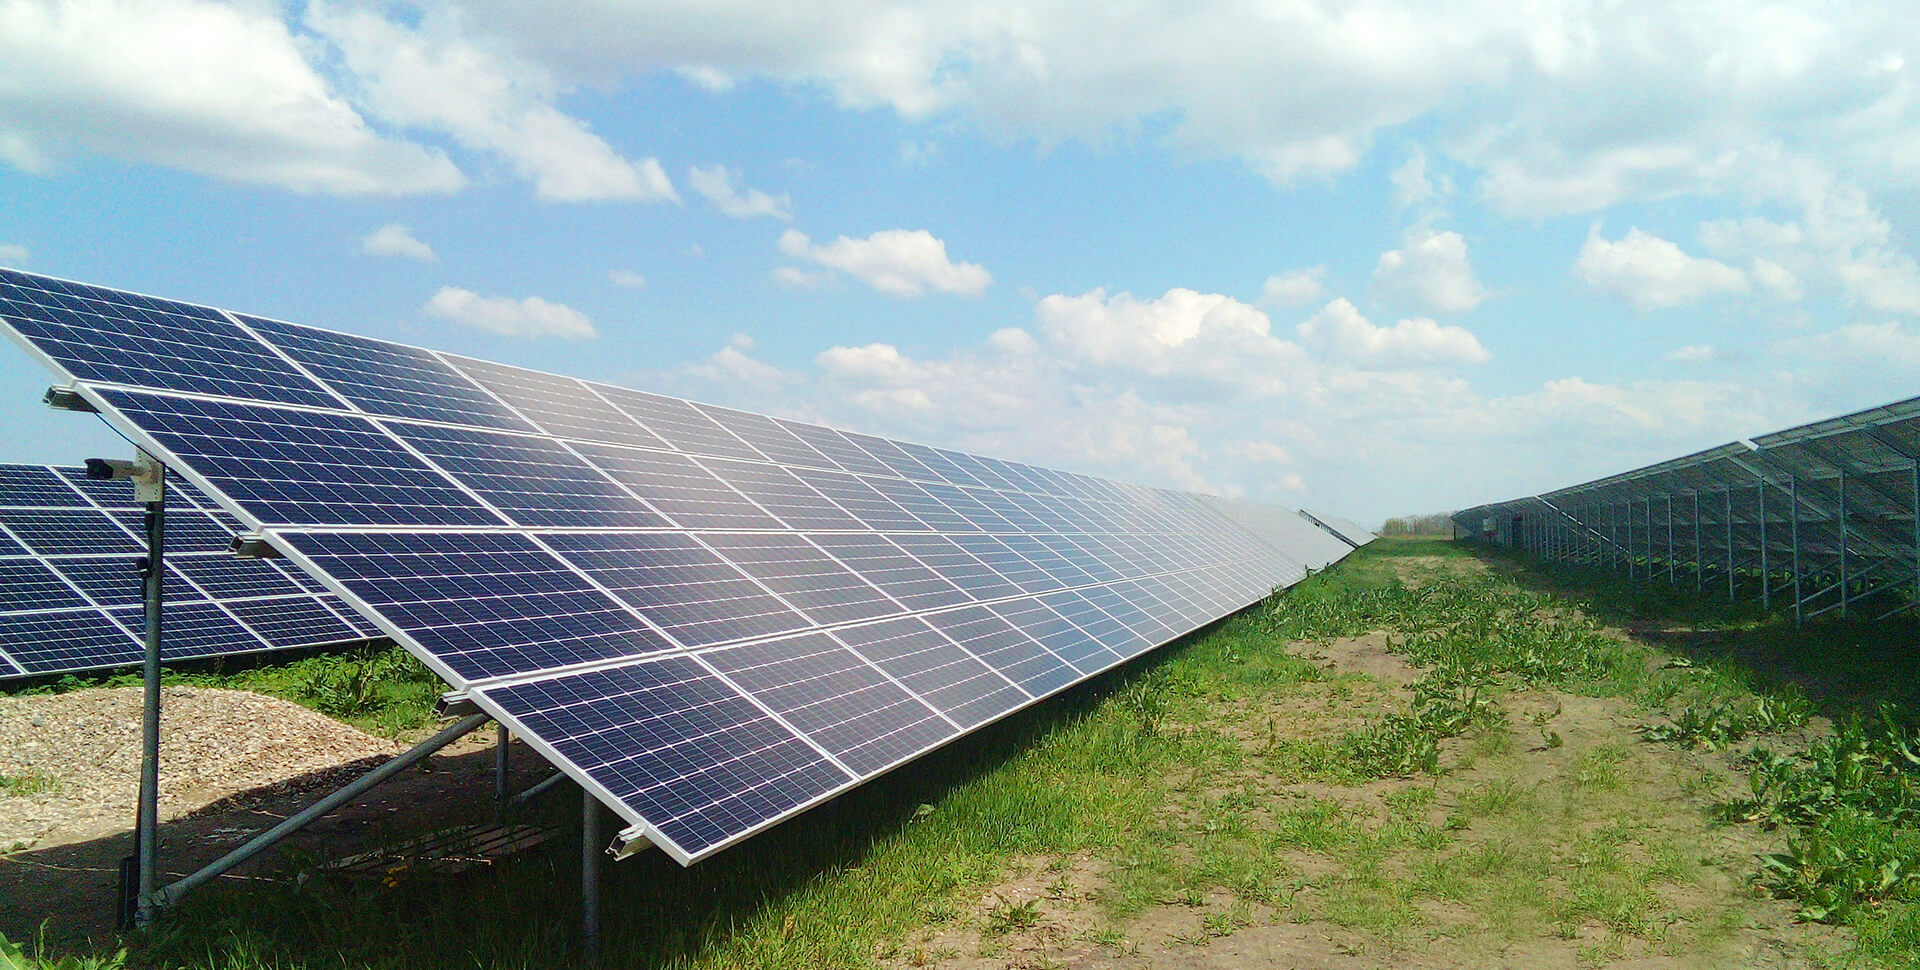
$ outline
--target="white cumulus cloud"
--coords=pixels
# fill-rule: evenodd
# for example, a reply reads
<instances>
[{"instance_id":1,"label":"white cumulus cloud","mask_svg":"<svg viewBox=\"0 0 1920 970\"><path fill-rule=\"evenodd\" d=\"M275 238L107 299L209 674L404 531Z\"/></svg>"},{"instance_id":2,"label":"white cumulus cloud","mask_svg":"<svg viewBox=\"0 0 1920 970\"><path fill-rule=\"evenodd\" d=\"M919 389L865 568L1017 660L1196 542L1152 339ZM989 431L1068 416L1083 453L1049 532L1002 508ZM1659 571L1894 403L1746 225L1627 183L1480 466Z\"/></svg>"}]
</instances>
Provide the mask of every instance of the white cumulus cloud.
<instances>
[{"instance_id":1,"label":"white cumulus cloud","mask_svg":"<svg viewBox=\"0 0 1920 970\"><path fill-rule=\"evenodd\" d=\"M1373 289L1381 298L1401 306L1436 312L1456 312L1471 309L1489 297L1472 269L1465 239L1457 232L1421 228L1409 231L1402 248L1387 251L1380 256L1373 275Z\"/></svg>"},{"instance_id":2,"label":"white cumulus cloud","mask_svg":"<svg viewBox=\"0 0 1920 970\"><path fill-rule=\"evenodd\" d=\"M1303 340L1312 345L1326 348L1341 357L1362 365L1427 365L1476 364L1489 360L1489 354L1471 332L1459 326L1444 326L1429 318L1402 319L1392 327L1377 326L1365 318L1352 303L1342 298L1334 300L1297 328Z\"/></svg>"},{"instance_id":3,"label":"white cumulus cloud","mask_svg":"<svg viewBox=\"0 0 1920 970\"><path fill-rule=\"evenodd\" d=\"M843 236L828 244L816 245L802 232L790 228L777 240L780 251L791 258L804 259L851 276L884 293L905 298L917 297L930 290L963 296L978 296L991 284L992 276L979 264L950 261L945 243L925 230L883 230L861 240ZM802 275L776 273L776 279L786 285L801 285Z\"/></svg>"},{"instance_id":4,"label":"white cumulus cloud","mask_svg":"<svg viewBox=\"0 0 1920 970\"><path fill-rule=\"evenodd\" d=\"M442 131L469 149L491 153L506 161L516 173L533 182L538 197L552 201L570 202L600 200L677 201L678 197L658 159L627 160L579 120L559 111L552 102L562 89L545 67L505 55L499 47L477 45L457 35L452 25L431 18L418 30L390 21L371 9L344 10L324 2L308 7L307 24L339 48L365 99L382 117L396 123Z\"/></svg>"},{"instance_id":5,"label":"white cumulus cloud","mask_svg":"<svg viewBox=\"0 0 1920 970\"><path fill-rule=\"evenodd\" d=\"M579 311L565 305L536 297L517 299L506 297L486 297L469 290L450 286L441 288L422 309L427 315L503 336L534 338L553 336L572 341L596 338L598 334L588 317Z\"/></svg>"},{"instance_id":6,"label":"white cumulus cloud","mask_svg":"<svg viewBox=\"0 0 1920 970\"><path fill-rule=\"evenodd\" d=\"M1744 271L1713 259L1689 256L1676 243L1633 227L1618 242L1604 239L1596 226L1590 232L1572 268L1573 274L1592 287L1614 295L1639 310L1676 306L1717 295L1746 292L1750 284Z\"/></svg>"},{"instance_id":7,"label":"white cumulus cloud","mask_svg":"<svg viewBox=\"0 0 1920 970\"><path fill-rule=\"evenodd\" d=\"M45 2L0 3L0 160L30 172L50 172L64 155L81 150L165 166L225 180L345 196L454 192L467 180L441 150L383 135L309 63L304 37L296 35L271 4L220 4L205 0L72 0Z\"/></svg>"},{"instance_id":8,"label":"white cumulus cloud","mask_svg":"<svg viewBox=\"0 0 1920 970\"><path fill-rule=\"evenodd\" d=\"M1709 363L1719 359L1719 353L1713 345L1707 344L1683 346L1665 355L1664 359L1669 362L1688 364L1700 364Z\"/></svg>"},{"instance_id":9,"label":"white cumulus cloud","mask_svg":"<svg viewBox=\"0 0 1920 970\"><path fill-rule=\"evenodd\" d=\"M369 255L390 256L428 262L436 261L436 255L429 245L415 237L406 226L398 223L390 223L369 234L361 241L361 251Z\"/></svg>"},{"instance_id":10,"label":"white cumulus cloud","mask_svg":"<svg viewBox=\"0 0 1920 970\"><path fill-rule=\"evenodd\" d=\"M611 283L621 287L636 290L646 288L647 279L640 273L630 270L617 268L609 270L608 276Z\"/></svg>"},{"instance_id":11,"label":"white cumulus cloud","mask_svg":"<svg viewBox=\"0 0 1920 970\"><path fill-rule=\"evenodd\" d=\"M4 264L17 267L26 264L31 256L27 247L22 244L0 244L0 264Z\"/></svg>"},{"instance_id":12,"label":"white cumulus cloud","mask_svg":"<svg viewBox=\"0 0 1920 970\"><path fill-rule=\"evenodd\" d=\"M704 168L695 166L690 169L688 183L693 190L713 203L722 214L736 218L770 217L784 221L792 221L792 202L787 192L776 196L749 187L743 194L737 186L738 176L720 164Z\"/></svg>"},{"instance_id":13,"label":"white cumulus cloud","mask_svg":"<svg viewBox=\"0 0 1920 970\"><path fill-rule=\"evenodd\" d=\"M1268 307L1290 307L1304 305L1318 299L1322 291L1327 271L1324 264L1307 269L1297 270L1267 277L1258 304Z\"/></svg>"}]
</instances>

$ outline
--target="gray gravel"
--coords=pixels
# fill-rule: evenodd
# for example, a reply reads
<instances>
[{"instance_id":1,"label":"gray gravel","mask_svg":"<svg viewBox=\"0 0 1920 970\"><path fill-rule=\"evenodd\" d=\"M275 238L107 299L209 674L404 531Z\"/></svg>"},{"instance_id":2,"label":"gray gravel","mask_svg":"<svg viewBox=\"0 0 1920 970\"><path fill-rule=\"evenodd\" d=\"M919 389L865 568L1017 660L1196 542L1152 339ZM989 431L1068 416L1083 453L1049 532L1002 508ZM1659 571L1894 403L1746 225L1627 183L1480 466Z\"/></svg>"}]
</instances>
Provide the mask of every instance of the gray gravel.
<instances>
[{"instance_id":1,"label":"gray gravel","mask_svg":"<svg viewBox=\"0 0 1920 970\"><path fill-rule=\"evenodd\" d=\"M0 851L83 840L130 828L137 794L140 751L140 687L129 687L44 695L0 696L0 776L32 779L49 790L27 794L0 794ZM370 735L291 702L251 692L188 687L163 688L160 813L163 819L179 817L234 794L366 758L396 754L401 746Z\"/></svg>"}]
</instances>

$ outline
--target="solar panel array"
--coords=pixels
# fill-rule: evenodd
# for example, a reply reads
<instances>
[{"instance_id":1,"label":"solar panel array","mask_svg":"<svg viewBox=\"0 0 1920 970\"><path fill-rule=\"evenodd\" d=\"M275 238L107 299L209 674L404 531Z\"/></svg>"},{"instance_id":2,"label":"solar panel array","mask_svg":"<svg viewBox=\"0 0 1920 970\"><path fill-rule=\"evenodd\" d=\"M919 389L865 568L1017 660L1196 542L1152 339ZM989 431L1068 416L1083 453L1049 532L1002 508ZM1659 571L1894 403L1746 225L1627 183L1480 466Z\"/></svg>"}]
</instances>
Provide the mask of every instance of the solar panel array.
<instances>
[{"instance_id":1,"label":"solar panel array","mask_svg":"<svg viewBox=\"0 0 1920 970\"><path fill-rule=\"evenodd\" d=\"M1287 510L1139 486L732 410L334 332L1 270L0 315L19 341L96 406L110 423L189 478L561 768L679 862L691 862L989 722L1219 618L1345 555L1351 546Z\"/></svg>"},{"instance_id":2,"label":"solar panel array","mask_svg":"<svg viewBox=\"0 0 1920 970\"><path fill-rule=\"evenodd\" d=\"M1333 534L1355 548L1362 546L1376 538L1373 533L1351 520L1339 516L1308 510L1301 510L1301 514L1310 521Z\"/></svg>"},{"instance_id":3,"label":"solar panel array","mask_svg":"<svg viewBox=\"0 0 1920 970\"><path fill-rule=\"evenodd\" d=\"M33 465L0 465L0 679L95 670L140 663L143 655L144 610L142 582L137 565L145 550L144 512L128 482L88 480L82 469ZM371 624L296 569L284 570L273 561L235 558L228 547L240 524L190 485L176 481L169 484L164 590L164 659L170 661L335 644L381 636Z\"/></svg>"},{"instance_id":4,"label":"solar panel array","mask_svg":"<svg viewBox=\"0 0 1920 970\"><path fill-rule=\"evenodd\" d=\"M1796 616L1867 607L1872 616L1908 609L1920 598L1920 400L1913 398L1760 436L1543 494L1476 507L1454 514L1455 525L1469 538L1526 549L1548 557L1619 568L1645 578L1747 591L1763 601L1791 602Z\"/></svg>"}]
</instances>

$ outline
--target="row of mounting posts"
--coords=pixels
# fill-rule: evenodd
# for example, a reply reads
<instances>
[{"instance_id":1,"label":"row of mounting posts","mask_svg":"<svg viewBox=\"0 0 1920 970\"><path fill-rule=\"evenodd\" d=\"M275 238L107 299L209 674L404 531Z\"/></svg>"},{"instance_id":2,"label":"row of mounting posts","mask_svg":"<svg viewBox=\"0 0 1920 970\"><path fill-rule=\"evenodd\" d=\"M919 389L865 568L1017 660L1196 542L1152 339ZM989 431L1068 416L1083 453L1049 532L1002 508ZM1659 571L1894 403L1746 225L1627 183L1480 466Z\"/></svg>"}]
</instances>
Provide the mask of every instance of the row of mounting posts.
<instances>
[{"instance_id":1,"label":"row of mounting posts","mask_svg":"<svg viewBox=\"0 0 1920 970\"><path fill-rule=\"evenodd\" d=\"M1660 492L1661 523L1654 495L1565 500L1537 499L1494 531L1495 540L1546 559L1622 571L1629 579L1652 581L1663 571L1668 585L1676 585L1685 556L1680 529L1688 529L1695 594L1707 593L1710 565L1723 571L1727 602L1736 603L1742 591L1742 572L1757 586L1761 608L1772 611L1780 593L1790 593L1792 615L1797 626L1828 612L1884 618L1920 606L1920 455L1905 453L1909 469L1906 483L1897 486L1863 476L1843 458L1824 457L1834 475L1811 483L1807 496L1798 475L1768 470L1769 461L1747 466L1754 476L1750 485L1741 482ZM1883 503L1898 508L1910 499L1914 513L1910 534L1888 529L1888 514L1874 510ZM1831 528L1832 546L1820 540L1810 549L1803 544L1802 519ZM1892 609L1862 613L1861 604L1891 594ZM1778 510L1771 490L1786 501L1783 536L1771 519ZM1691 500L1691 511L1675 509L1678 492ZM1742 557L1741 538L1754 541L1753 554ZM1710 529L1723 546L1710 549L1706 538ZM1751 505L1735 502L1736 493L1754 496ZM1864 508L1855 493L1862 489L1869 495ZM1784 557L1773 550L1776 540L1784 543Z\"/></svg>"}]
</instances>

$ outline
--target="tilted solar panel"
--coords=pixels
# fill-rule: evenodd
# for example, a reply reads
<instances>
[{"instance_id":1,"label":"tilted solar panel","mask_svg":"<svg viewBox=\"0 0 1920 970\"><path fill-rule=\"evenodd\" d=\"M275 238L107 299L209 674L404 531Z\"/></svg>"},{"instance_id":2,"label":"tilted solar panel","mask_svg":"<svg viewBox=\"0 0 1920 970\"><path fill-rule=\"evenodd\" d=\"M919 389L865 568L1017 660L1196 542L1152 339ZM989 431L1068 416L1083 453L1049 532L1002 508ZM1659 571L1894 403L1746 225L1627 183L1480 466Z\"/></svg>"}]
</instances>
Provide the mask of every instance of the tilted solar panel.
<instances>
[{"instance_id":1,"label":"tilted solar panel","mask_svg":"<svg viewBox=\"0 0 1920 970\"><path fill-rule=\"evenodd\" d=\"M0 679L97 670L140 663L143 655L143 592L137 562L144 554L144 515L128 482L88 480L81 469L0 464ZM185 481L170 482L165 556L163 660L171 661L346 643L382 636L371 624L331 593L308 590L273 561L235 558L228 549L239 523Z\"/></svg>"},{"instance_id":2,"label":"tilted solar panel","mask_svg":"<svg viewBox=\"0 0 1920 970\"><path fill-rule=\"evenodd\" d=\"M0 270L0 314L15 337L142 447L164 460L626 819L631 829L687 864L969 731L1208 623L1348 553L1350 546L1287 510L1139 486L694 403L618 387L20 273Z\"/></svg>"}]
</instances>

